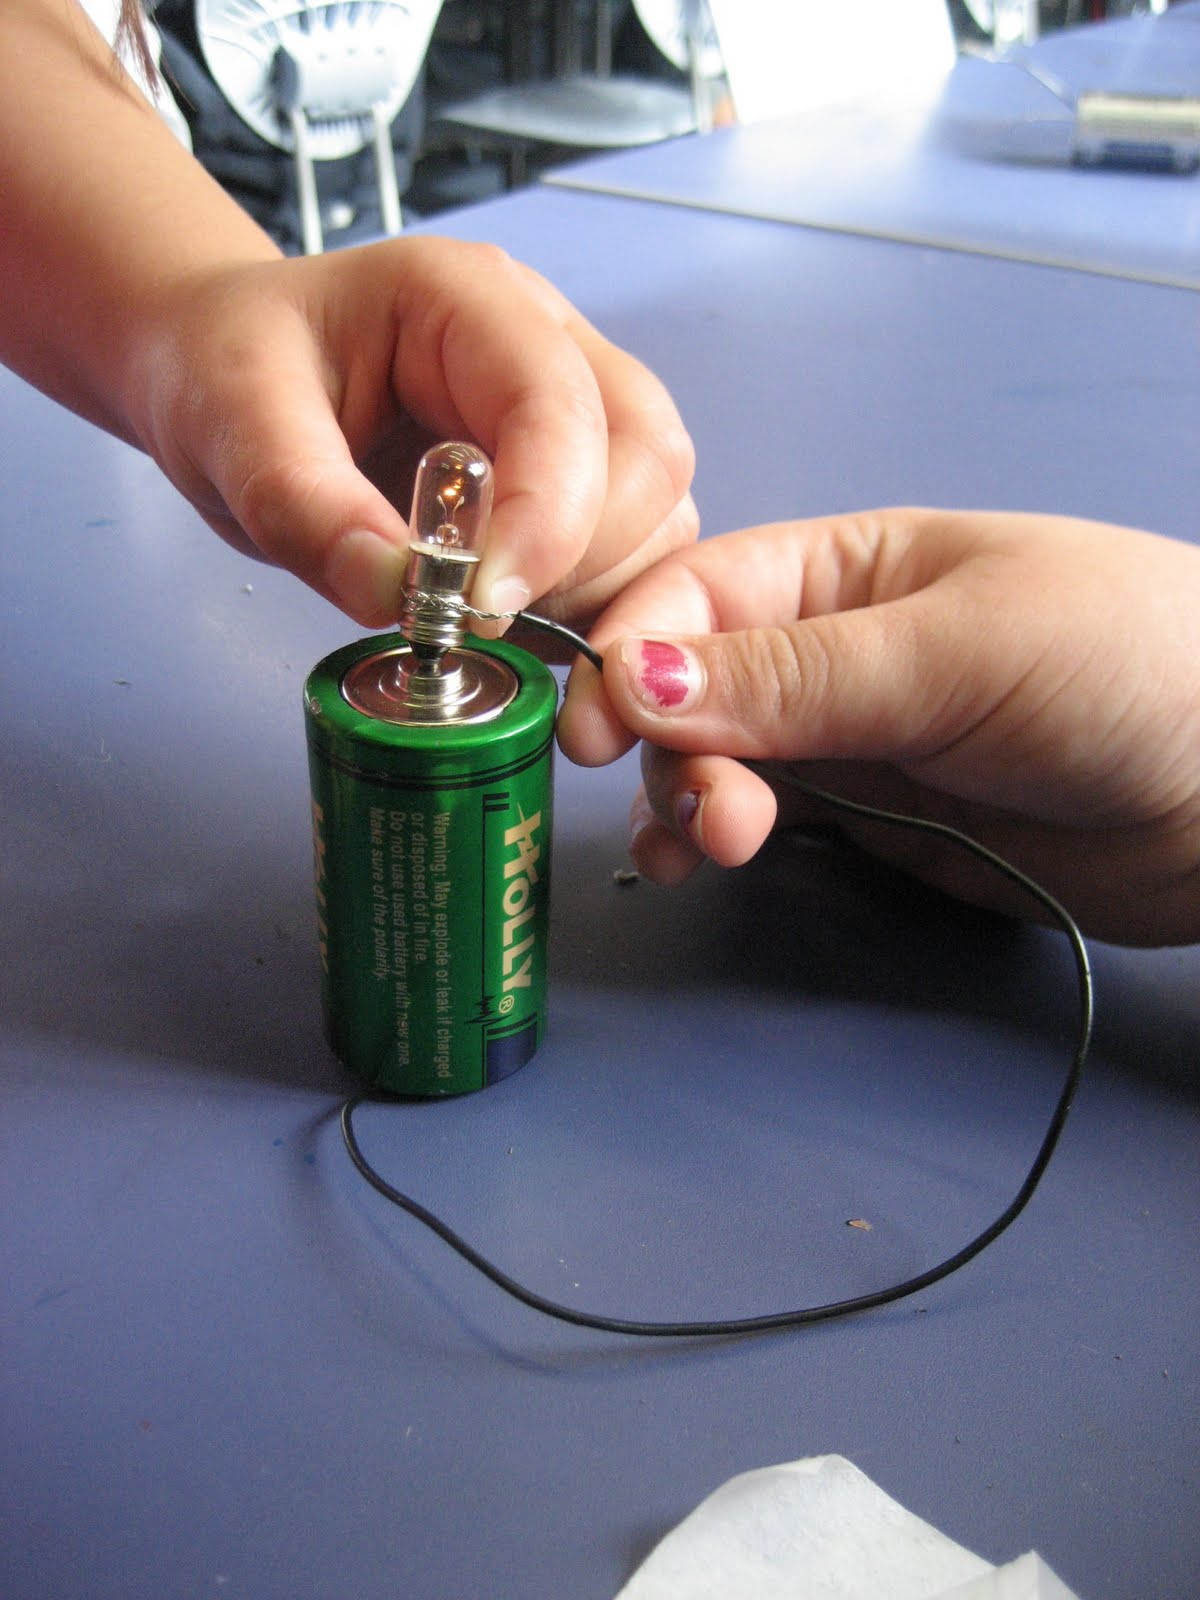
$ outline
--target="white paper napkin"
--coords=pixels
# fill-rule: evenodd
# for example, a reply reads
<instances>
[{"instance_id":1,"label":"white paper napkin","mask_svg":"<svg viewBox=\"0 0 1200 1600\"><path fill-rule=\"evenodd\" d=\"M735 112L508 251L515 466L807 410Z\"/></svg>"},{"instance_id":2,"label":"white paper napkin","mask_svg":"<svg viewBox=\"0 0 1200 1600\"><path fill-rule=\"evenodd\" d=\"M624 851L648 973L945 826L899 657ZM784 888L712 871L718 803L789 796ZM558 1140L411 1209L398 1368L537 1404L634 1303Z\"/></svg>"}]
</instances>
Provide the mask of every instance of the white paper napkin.
<instances>
[{"instance_id":1,"label":"white paper napkin","mask_svg":"<svg viewBox=\"0 0 1200 1600\"><path fill-rule=\"evenodd\" d=\"M845 1458L831 1454L750 1472L726 1482L663 1540L620 1593L616 1600L882 1600L1077 1600L1033 1552L997 1569L903 1508Z\"/></svg>"}]
</instances>

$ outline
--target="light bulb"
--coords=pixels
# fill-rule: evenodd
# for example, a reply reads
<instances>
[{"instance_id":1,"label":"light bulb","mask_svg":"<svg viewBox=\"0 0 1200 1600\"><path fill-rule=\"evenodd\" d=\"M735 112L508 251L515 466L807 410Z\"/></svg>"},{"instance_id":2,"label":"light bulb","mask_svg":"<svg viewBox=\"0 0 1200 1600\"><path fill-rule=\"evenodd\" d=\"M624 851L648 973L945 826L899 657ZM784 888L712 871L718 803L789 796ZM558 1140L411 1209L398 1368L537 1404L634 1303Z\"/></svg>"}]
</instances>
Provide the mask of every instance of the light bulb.
<instances>
[{"instance_id":1,"label":"light bulb","mask_svg":"<svg viewBox=\"0 0 1200 1600\"><path fill-rule=\"evenodd\" d=\"M436 670L443 653L461 643L466 623L463 605L469 593L480 558L492 506L494 476L488 459L477 447L461 442L445 442L427 450L417 468L410 521L410 549L399 629L428 667Z\"/></svg>"},{"instance_id":2,"label":"light bulb","mask_svg":"<svg viewBox=\"0 0 1200 1600\"><path fill-rule=\"evenodd\" d=\"M478 559L491 511L493 491L493 473L487 457L475 447L461 442L446 442L429 449L422 458L416 473L410 525L414 542L457 550Z\"/></svg>"}]
</instances>

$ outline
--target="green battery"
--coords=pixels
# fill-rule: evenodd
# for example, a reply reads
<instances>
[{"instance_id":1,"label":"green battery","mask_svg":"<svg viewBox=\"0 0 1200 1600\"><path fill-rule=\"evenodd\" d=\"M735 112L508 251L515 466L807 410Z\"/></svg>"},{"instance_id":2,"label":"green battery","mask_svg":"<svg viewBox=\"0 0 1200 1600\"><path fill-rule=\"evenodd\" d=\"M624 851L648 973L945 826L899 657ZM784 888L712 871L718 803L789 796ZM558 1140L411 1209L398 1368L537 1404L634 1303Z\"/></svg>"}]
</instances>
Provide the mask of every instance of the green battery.
<instances>
[{"instance_id":1,"label":"green battery","mask_svg":"<svg viewBox=\"0 0 1200 1600\"><path fill-rule=\"evenodd\" d=\"M305 689L324 1012L327 1037L339 1057L369 1084L406 1096L448 1095L477 1090L508 1075L532 1056L544 1034L551 824L551 763L557 684L544 665L515 646L467 639L468 601L489 523L494 490L491 463L476 446L451 440L427 450L417 468L396 634L360 641L328 656L310 674Z\"/></svg>"},{"instance_id":2,"label":"green battery","mask_svg":"<svg viewBox=\"0 0 1200 1600\"><path fill-rule=\"evenodd\" d=\"M545 1026L552 790L552 744L558 685L542 662L504 641L476 641L437 654L434 703L422 702L423 661L404 634L361 640L326 657L310 674L305 687L323 1006L327 1038L342 1062L371 1085L404 1095L439 1096L477 1090L506 1076L533 1056Z\"/></svg>"}]
</instances>

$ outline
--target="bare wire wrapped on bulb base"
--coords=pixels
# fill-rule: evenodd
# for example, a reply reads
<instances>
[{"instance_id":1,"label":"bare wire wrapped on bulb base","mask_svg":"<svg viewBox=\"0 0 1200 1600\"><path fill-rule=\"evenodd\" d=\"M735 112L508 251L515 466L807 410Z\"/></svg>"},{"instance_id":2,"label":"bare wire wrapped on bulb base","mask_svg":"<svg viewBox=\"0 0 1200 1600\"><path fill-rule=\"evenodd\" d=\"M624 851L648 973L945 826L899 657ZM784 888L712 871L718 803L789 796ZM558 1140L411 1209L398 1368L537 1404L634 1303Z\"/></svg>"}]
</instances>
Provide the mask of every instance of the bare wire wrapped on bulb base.
<instances>
[{"instance_id":1,"label":"bare wire wrapped on bulb base","mask_svg":"<svg viewBox=\"0 0 1200 1600\"><path fill-rule=\"evenodd\" d=\"M478 554L443 546L414 541L410 546L402 608L397 627L413 647L415 653L436 670L444 653L462 644L467 620L466 602L479 560Z\"/></svg>"}]
</instances>

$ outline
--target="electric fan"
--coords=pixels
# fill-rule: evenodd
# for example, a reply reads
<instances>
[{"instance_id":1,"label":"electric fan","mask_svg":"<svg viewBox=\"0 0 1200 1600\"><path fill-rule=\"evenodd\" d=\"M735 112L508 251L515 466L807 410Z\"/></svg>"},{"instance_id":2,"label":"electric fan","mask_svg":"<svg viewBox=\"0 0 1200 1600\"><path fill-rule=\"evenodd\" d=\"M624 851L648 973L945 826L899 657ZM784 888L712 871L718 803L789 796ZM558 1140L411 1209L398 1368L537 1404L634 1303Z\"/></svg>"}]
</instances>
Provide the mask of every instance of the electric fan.
<instances>
[{"instance_id":1,"label":"electric fan","mask_svg":"<svg viewBox=\"0 0 1200 1600\"><path fill-rule=\"evenodd\" d=\"M705 0L634 0L634 10L645 32L657 48L676 68L685 73L698 73L704 78L719 78L724 70L723 57L715 28Z\"/></svg>"},{"instance_id":2,"label":"electric fan","mask_svg":"<svg viewBox=\"0 0 1200 1600\"><path fill-rule=\"evenodd\" d=\"M309 255L321 251L323 244L314 162L350 156L373 143L383 227L389 235L401 231L400 202L389 126L413 90L443 0L196 0L196 30L208 71L235 111L265 141L294 155L304 248Z\"/></svg>"}]
</instances>

